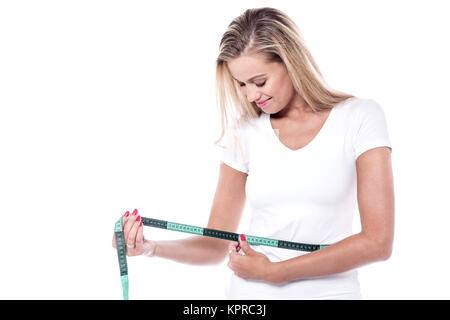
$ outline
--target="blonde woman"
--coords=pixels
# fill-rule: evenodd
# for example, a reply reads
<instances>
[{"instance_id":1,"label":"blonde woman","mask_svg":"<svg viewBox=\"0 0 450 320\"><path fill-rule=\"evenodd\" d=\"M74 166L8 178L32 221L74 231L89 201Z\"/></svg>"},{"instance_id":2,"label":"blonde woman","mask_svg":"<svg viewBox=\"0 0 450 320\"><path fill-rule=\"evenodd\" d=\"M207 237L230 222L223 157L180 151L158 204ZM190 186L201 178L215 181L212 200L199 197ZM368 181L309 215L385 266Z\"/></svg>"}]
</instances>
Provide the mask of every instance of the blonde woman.
<instances>
[{"instance_id":1,"label":"blonde woman","mask_svg":"<svg viewBox=\"0 0 450 320\"><path fill-rule=\"evenodd\" d=\"M123 219L128 255L147 254L192 264L218 264L228 258L227 266L233 271L226 293L228 299L358 299L362 298L356 268L370 263L388 259L392 251L394 228L394 195L391 162L391 148L384 113L380 105L371 99L359 98L328 88L295 23L285 13L273 8L248 9L231 22L221 40L216 69L217 83L217 97L222 119L222 134L217 142L222 149L219 180L207 227L236 232L247 199L253 212L247 234L296 242L332 245L311 253L264 246L249 246L243 237L239 243L199 236L173 241L152 241L142 238L142 228L137 210ZM352 234L352 221L357 205L360 213L361 232Z\"/></svg>"}]
</instances>

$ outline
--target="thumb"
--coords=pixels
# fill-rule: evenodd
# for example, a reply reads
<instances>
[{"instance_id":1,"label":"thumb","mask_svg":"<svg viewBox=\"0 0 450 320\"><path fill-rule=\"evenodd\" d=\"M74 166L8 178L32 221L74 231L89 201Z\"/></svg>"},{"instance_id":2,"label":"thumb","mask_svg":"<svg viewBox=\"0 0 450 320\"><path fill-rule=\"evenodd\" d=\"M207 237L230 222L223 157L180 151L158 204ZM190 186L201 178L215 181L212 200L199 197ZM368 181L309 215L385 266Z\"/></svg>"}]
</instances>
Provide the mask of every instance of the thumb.
<instances>
[{"instance_id":1,"label":"thumb","mask_svg":"<svg viewBox=\"0 0 450 320\"><path fill-rule=\"evenodd\" d=\"M246 255L252 255L254 252L254 250L249 246L244 234L241 234L239 238L239 241L241 249L243 250Z\"/></svg>"}]
</instances>

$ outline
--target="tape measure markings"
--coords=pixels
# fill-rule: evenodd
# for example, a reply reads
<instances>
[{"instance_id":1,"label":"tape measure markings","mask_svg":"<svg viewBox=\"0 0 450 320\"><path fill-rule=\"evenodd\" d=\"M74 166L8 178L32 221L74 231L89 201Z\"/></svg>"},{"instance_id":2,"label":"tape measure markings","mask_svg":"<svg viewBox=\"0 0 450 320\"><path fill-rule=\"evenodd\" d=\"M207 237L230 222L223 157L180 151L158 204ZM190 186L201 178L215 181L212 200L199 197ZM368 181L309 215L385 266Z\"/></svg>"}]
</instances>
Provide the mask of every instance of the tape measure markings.
<instances>
[{"instance_id":1,"label":"tape measure markings","mask_svg":"<svg viewBox=\"0 0 450 320\"><path fill-rule=\"evenodd\" d=\"M128 270L126 256L125 242L124 238L123 227L122 216L115 224L115 236L117 252L121 278L122 287L123 291L123 299L128 300L129 283L128 278Z\"/></svg>"},{"instance_id":2,"label":"tape measure markings","mask_svg":"<svg viewBox=\"0 0 450 320\"><path fill-rule=\"evenodd\" d=\"M160 220L151 218L141 217L143 225L153 227L180 232L188 233L231 241L239 241L239 234L225 231L177 223ZM245 235L248 244L255 245L261 245L294 250L310 252L322 249L330 245L324 245L301 243L286 241L249 235ZM128 300L128 289L129 285L125 243L123 231L123 222L121 217L115 224L115 234L117 251L121 278L123 291L123 296L124 300Z\"/></svg>"}]
</instances>

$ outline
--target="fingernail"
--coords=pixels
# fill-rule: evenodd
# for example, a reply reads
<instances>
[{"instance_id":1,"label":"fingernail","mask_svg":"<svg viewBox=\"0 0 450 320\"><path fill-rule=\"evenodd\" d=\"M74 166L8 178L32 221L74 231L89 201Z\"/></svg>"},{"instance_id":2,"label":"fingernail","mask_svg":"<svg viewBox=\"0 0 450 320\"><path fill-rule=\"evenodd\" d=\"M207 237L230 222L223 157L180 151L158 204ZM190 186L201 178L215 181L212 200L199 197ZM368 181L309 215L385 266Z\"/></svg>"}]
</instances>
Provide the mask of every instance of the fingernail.
<instances>
[{"instance_id":1,"label":"fingernail","mask_svg":"<svg viewBox=\"0 0 450 320\"><path fill-rule=\"evenodd\" d=\"M143 224L143 222L141 221L139 226L142 226Z\"/></svg>"},{"instance_id":2,"label":"fingernail","mask_svg":"<svg viewBox=\"0 0 450 320\"><path fill-rule=\"evenodd\" d=\"M130 213L129 212L128 210L124 215L126 217L128 217Z\"/></svg>"},{"instance_id":3,"label":"fingernail","mask_svg":"<svg viewBox=\"0 0 450 320\"><path fill-rule=\"evenodd\" d=\"M141 217L139 215L136 219L136 221L140 221Z\"/></svg>"},{"instance_id":4,"label":"fingernail","mask_svg":"<svg viewBox=\"0 0 450 320\"><path fill-rule=\"evenodd\" d=\"M241 241L246 241L245 235L243 234L241 234L240 237Z\"/></svg>"},{"instance_id":5,"label":"fingernail","mask_svg":"<svg viewBox=\"0 0 450 320\"><path fill-rule=\"evenodd\" d=\"M132 213L134 215L136 215L138 211L137 210L136 208Z\"/></svg>"}]
</instances>

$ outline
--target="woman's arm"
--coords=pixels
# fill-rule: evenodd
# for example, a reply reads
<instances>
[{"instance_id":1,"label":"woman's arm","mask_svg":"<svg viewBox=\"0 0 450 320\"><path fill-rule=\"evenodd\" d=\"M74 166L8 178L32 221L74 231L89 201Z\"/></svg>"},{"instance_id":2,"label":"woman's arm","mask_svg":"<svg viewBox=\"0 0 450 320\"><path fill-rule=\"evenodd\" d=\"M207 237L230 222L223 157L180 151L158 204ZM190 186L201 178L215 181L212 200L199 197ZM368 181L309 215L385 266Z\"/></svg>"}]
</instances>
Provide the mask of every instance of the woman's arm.
<instances>
[{"instance_id":1,"label":"woman's arm","mask_svg":"<svg viewBox=\"0 0 450 320\"><path fill-rule=\"evenodd\" d=\"M207 228L217 229L232 232L237 230L244 208L246 199L245 188L247 174L234 169L221 162L220 169L219 179L208 223ZM217 264L221 262L226 258L227 250L230 241L220 239L208 238L201 236L194 236L186 239L161 241L155 241L156 245L154 256L176 261L182 263L198 265L213 264Z\"/></svg>"},{"instance_id":2,"label":"woman's arm","mask_svg":"<svg viewBox=\"0 0 450 320\"><path fill-rule=\"evenodd\" d=\"M392 251L394 232L394 191L391 158L391 150L387 147L379 147L367 151L360 155L356 161L357 173L357 193L358 203L361 220L361 232L344 239L326 248L302 256L279 262L273 263L269 281L273 283L281 283L287 281L318 276L323 276L347 271L369 263L388 259Z\"/></svg>"}]
</instances>

